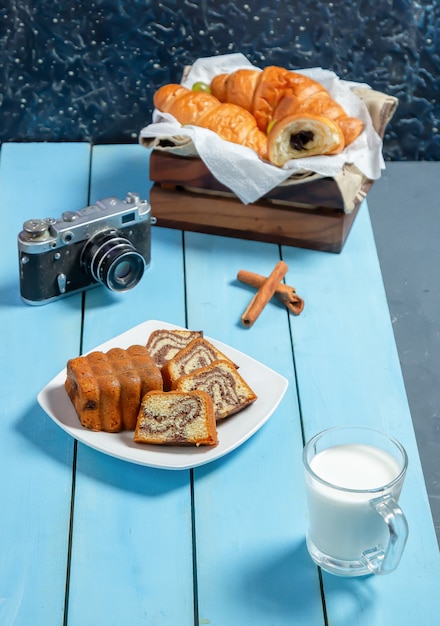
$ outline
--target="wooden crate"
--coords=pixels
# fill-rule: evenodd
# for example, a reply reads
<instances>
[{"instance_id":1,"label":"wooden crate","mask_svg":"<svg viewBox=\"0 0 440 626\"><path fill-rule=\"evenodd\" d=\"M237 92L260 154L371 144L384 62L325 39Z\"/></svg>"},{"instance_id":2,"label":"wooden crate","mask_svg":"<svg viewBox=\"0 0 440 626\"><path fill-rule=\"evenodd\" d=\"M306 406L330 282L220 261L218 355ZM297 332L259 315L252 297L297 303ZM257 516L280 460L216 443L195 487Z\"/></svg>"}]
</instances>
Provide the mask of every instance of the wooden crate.
<instances>
[{"instance_id":1,"label":"wooden crate","mask_svg":"<svg viewBox=\"0 0 440 626\"><path fill-rule=\"evenodd\" d=\"M150 178L154 183L150 197L152 212L160 226L289 245L337 253L341 251L359 208L359 203L350 214L344 212L340 189L333 178L321 178L295 185L280 185L257 202L245 205L227 188L218 182L199 158L179 156L154 149L150 158ZM365 181L364 194L373 181Z\"/></svg>"},{"instance_id":2,"label":"wooden crate","mask_svg":"<svg viewBox=\"0 0 440 626\"><path fill-rule=\"evenodd\" d=\"M366 196L374 181L367 178L354 166L346 164L337 178L311 176L296 182L287 181L275 188L255 203L245 205L226 187L219 183L198 157L179 156L171 145L164 148L160 141L144 138L141 143L149 148L154 147L150 160L150 178L154 183L150 197L153 215L157 218L158 225L187 230L283 244L337 253L342 250L362 201ZM367 105L376 132L383 139L387 124L393 116L398 104L397 98L368 88L360 87L353 90Z\"/></svg>"}]
</instances>

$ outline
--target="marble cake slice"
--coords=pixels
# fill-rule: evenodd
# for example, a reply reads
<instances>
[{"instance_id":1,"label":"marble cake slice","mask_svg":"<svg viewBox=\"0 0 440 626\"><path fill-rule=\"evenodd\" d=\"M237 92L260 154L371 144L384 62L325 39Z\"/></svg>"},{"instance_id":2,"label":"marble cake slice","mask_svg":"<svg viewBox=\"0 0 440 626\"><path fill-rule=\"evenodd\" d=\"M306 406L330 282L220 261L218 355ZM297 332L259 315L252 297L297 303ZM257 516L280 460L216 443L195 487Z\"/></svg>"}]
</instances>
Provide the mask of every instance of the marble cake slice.
<instances>
[{"instance_id":1,"label":"marble cake slice","mask_svg":"<svg viewBox=\"0 0 440 626\"><path fill-rule=\"evenodd\" d=\"M205 391L213 398L215 416L217 421L221 420L238 412L255 401L258 397L255 393L230 362L222 360L217 360L207 366L196 370L179 378L176 385L176 389L182 391L191 391L197 389Z\"/></svg>"},{"instance_id":2,"label":"marble cake slice","mask_svg":"<svg viewBox=\"0 0 440 626\"><path fill-rule=\"evenodd\" d=\"M234 365L230 359L213 345L206 338L197 338L190 342L186 347L181 350L169 361L164 366L161 370L164 383L164 389L168 390L175 387L179 378L184 375L192 372L197 369L204 367L217 360L223 360L231 362Z\"/></svg>"},{"instance_id":3,"label":"marble cake slice","mask_svg":"<svg viewBox=\"0 0 440 626\"><path fill-rule=\"evenodd\" d=\"M187 346L192 340L203 336L203 331L197 331L182 329L157 329L150 334L146 346L149 353L160 369L183 348Z\"/></svg>"},{"instance_id":4,"label":"marble cake slice","mask_svg":"<svg viewBox=\"0 0 440 626\"><path fill-rule=\"evenodd\" d=\"M201 445L216 446L218 442L213 404L211 397L206 392L200 391L185 392L177 391L162 392L153 391L146 394L142 400L134 436L135 443L142 443L160 445Z\"/></svg>"}]
</instances>

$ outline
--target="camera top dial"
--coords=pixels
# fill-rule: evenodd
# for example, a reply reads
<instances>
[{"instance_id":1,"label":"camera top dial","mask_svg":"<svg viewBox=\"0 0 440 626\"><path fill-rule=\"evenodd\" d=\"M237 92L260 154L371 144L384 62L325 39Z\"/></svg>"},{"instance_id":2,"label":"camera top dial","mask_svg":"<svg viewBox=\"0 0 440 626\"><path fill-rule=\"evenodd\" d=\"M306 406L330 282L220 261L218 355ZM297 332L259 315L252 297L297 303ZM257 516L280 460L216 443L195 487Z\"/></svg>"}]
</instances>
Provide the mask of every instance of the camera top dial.
<instances>
[{"instance_id":1,"label":"camera top dial","mask_svg":"<svg viewBox=\"0 0 440 626\"><path fill-rule=\"evenodd\" d=\"M56 220L53 218L47 218L45 219L30 219L26 220L23 224L23 230L21 234L24 239L32 240L41 239L47 239L50 235L50 226L55 223Z\"/></svg>"}]
</instances>

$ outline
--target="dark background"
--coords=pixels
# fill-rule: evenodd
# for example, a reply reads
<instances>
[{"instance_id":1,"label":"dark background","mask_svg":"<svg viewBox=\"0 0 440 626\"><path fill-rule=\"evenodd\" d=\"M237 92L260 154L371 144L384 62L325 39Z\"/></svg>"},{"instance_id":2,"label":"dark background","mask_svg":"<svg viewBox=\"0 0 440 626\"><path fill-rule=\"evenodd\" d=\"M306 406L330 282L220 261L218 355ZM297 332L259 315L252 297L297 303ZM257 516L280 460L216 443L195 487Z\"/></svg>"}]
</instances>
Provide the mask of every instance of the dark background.
<instances>
[{"instance_id":1,"label":"dark background","mask_svg":"<svg viewBox=\"0 0 440 626\"><path fill-rule=\"evenodd\" d=\"M217 0L103 0L56 2L48 0L4 0L0 9L0 141L33 141L82 140L97 143L136 142L139 130L151 121L153 92L163 83L179 81L184 67L200 57L241 51L256 66L275 64L295 69L320 66L334 71L343 78L367 83L376 89L398 97L400 105L385 135L384 155L387 160L440 160L440 101L438 97L440 69L440 5L436 2L401 0L342 0L318 3L314 0L251 0L236 2Z\"/></svg>"}]
</instances>

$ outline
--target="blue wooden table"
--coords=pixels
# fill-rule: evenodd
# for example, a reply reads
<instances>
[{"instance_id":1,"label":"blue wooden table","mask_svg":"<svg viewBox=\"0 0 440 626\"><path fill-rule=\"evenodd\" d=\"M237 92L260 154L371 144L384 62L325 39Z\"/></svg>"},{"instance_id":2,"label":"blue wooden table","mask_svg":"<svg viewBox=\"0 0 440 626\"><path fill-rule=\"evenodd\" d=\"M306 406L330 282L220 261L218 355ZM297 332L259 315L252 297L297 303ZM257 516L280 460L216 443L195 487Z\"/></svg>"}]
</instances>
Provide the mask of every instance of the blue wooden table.
<instances>
[{"instance_id":1,"label":"blue wooden table","mask_svg":"<svg viewBox=\"0 0 440 626\"><path fill-rule=\"evenodd\" d=\"M1 626L183 626L205 624L216 626L386 626L433 626L440 623L440 558L402 378L366 203L361 209L343 251L340 255L152 227L152 264L137 287L117 296L100 287L38 308L21 303L18 284L17 236L25 219L60 215L110 195L124 197L128 190L149 197L148 151L137 145L92 147L85 143L2 144L0 155L0 209L3 222L0 272L1 386L0 415L0 622ZM186 470L162 470L118 460L75 441L52 421L36 402L39 391L75 356L151 318L197 329L255 358L286 377L290 383L286 395L268 422L248 441L228 455L209 464ZM301 458L304 439L327 427L339 424L366 424L395 434L409 453L409 471L401 499L410 527L410 536L400 567L390 576L347 580L321 573L308 556L305 545L307 518ZM234 280L240 268L267 275L281 258L290 266L285 282L294 286L307 303L301 316L291 317L280 303L271 302L251 329L241 325L240 318L254 292Z\"/></svg>"}]
</instances>

